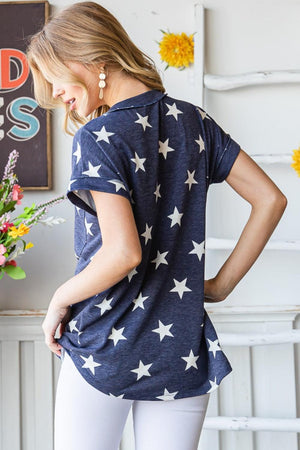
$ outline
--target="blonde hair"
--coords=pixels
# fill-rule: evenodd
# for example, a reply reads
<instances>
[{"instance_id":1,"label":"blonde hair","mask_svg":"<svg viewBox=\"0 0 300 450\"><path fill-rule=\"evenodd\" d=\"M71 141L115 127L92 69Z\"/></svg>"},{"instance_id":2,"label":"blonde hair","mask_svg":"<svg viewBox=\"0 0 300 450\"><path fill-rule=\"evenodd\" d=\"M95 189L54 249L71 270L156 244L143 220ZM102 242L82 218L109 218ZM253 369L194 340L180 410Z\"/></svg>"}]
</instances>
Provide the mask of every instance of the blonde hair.
<instances>
[{"instance_id":1,"label":"blonde hair","mask_svg":"<svg viewBox=\"0 0 300 450\"><path fill-rule=\"evenodd\" d=\"M62 104L59 99L54 99L52 95L52 85L48 79L56 79L81 86L87 94L86 85L66 66L66 62L73 61L83 64L86 68L96 67L101 63L105 63L109 69L125 71L129 75L144 83L147 87L165 92L162 81L153 61L139 49L135 45L117 19L107 10L95 2L80 2L70 6L49 20L40 32L31 37L27 52L27 57L33 76L35 97L40 105L46 109L52 109ZM74 134L68 129L69 119L77 127L87 122L89 119L82 117L75 111L70 111L66 105L66 111L64 127L69 134ZM105 104L93 112L90 118L97 117L105 113L110 108Z\"/></svg>"}]
</instances>

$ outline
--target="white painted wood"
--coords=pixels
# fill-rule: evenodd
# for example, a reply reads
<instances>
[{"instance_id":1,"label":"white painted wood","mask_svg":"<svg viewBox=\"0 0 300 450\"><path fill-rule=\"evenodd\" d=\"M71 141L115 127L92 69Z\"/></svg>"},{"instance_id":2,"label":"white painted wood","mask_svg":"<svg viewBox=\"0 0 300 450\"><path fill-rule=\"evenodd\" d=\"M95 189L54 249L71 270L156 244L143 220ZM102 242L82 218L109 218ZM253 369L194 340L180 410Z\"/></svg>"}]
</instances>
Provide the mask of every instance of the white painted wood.
<instances>
[{"instance_id":1,"label":"white painted wood","mask_svg":"<svg viewBox=\"0 0 300 450\"><path fill-rule=\"evenodd\" d=\"M232 346L250 346L269 345L289 343L300 343L300 330L289 330L287 331L272 333L218 333L220 343L223 345Z\"/></svg>"},{"instance_id":2,"label":"white painted wood","mask_svg":"<svg viewBox=\"0 0 300 450\"><path fill-rule=\"evenodd\" d=\"M34 343L30 341L21 342L20 343L20 370L21 374L20 378L21 390L21 416L22 420L21 435L22 450L35 450L35 436L33 431L35 430L35 402L33 402L35 391L33 371L34 365Z\"/></svg>"},{"instance_id":3,"label":"white painted wood","mask_svg":"<svg viewBox=\"0 0 300 450\"><path fill-rule=\"evenodd\" d=\"M272 418L250 417L224 417L220 416L218 417L206 417L204 424L205 429L233 430L236 431L261 431L284 432L293 432L300 433L300 419L282 419ZM240 447L244 450L247 449L244 447ZM276 439L276 436L273 437Z\"/></svg>"},{"instance_id":4,"label":"white painted wood","mask_svg":"<svg viewBox=\"0 0 300 450\"><path fill-rule=\"evenodd\" d=\"M279 250L300 251L300 240L269 240L264 249L265 250ZM232 250L235 246L237 244L237 240L231 239L225 239L210 237L206 238L206 249L211 250Z\"/></svg>"},{"instance_id":5,"label":"white painted wood","mask_svg":"<svg viewBox=\"0 0 300 450\"><path fill-rule=\"evenodd\" d=\"M35 436L36 450L43 448L43 450L53 450L53 412L54 408L53 399L53 382L52 384L53 374L52 355L45 343L40 341L34 342L34 367L35 407L35 416L36 420L35 427Z\"/></svg>"},{"instance_id":6,"label":"white painted wood","mask_svg":"<svg viewBox=\"0 0 300 450\"><path fill-rule=\"evenodd\" d=\"M219 416L223 417L241 416L253 416L252 393L251 368L251 348L239 347L230 347L221 345L222 348L230 362L233 369L231 373L222 381L219 392L221 408ZM253 432L250 431L242 433L235 432L229 426L221 431L222 450L253 450L254 440ZM215 423L218 416L208 418L208 421L203 425L213 429L213 426L208 426ZM216 428L222 430L222 427Z\"/></svg>"},{"instance_id":7,"label":"white painted wood","mask_svg":"<svg viewBox=\"0 0 300 450\"><path fill-rule=\"evenodd\" d=\"M253 85L260 85L284 83L300 83L300 70L283 70L281 71L263 71L240 74L228 75L224 76L220 75L205 74L204 79L204 84L207 89L215 90L217 91L230 90Z\"/></svg>"},{"instance_id":8,"label":"white painted wood","mask_svg":"<svg viewBox=\"0 0 300 450\"><path fill-rule=\"evenodd\" d=\"M204 103L204 45L205 33L204 12L204 8L202 4L196 3L194 8L195 20L195 30L197 30L194 36L194 72L195 86L195 90L197 94L197 101L195 101L199 106L203 107Z\"/></svg>"},{"instance_id":9,"label":"white painted wood","mask_svg":"<svg viewBox=\"0 0 300 450\"><path fill-rule=\"evenodd\" d=\"M292 153L283 153L281 154L250 154L248 155L258 163L261 164L276 164L280 163L287 164L292 164Z\"/></svg>"},{"instance_id":10,"label":"white painted wood","mask_svg":"<svg viewBox=\"0 0 300 450\"><path fill-rule=\"evenodd\" d=\"M15 341L7 341L2 343L2 359L1 363L2 375L2 406L2 424L1 430L2 446L3 450L21 450L21 428L20 405L20 382L19 347L19 343L16 339Z\"/></svg>"},{"instance_id":11,"label":"white painted wood","mask_svg":"<svg viewBox=\"0 0 300 450\"><path fill-rule=\"evenodd\" d=\"M296 419L297 415L295 391L296 393L296 383L300 382L295 377L294 345L290 344L281 344L274 346L255 346L253 349L252 380L255 387L253 394L254 412L254 417L280 419ZM257 450L263 450L267 448L287 448L290 450L297 450L297 437L295 433L284 431L276 432L270 430L256 432L256 444ZM256 325L256 328L265 333L289 331L293 326L294 323L270 321L260 325Z\"/></svg>"}]
</instances>

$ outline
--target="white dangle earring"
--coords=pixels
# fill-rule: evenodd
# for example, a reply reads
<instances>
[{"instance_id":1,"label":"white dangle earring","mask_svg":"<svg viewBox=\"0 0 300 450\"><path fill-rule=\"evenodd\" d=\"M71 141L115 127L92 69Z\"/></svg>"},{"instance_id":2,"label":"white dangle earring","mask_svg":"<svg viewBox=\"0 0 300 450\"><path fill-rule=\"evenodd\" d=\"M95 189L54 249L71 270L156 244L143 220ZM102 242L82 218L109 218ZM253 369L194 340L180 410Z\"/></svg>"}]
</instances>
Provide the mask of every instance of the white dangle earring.
<instances>
[{"instance_id":1,"label":"white dangle earring","mask_svg":"<svg viewBox=\"0 0 300 450\"><path fill-rule=\"evenodd\" d=\"M103 99L103 90L106 86L106 81L105 83L106 76L106 72L105 74L104 68L102 68L100 69L99 80L99 87L100 89L99 94L99 98L102 99Z\"/></svg>"}]
</instances>

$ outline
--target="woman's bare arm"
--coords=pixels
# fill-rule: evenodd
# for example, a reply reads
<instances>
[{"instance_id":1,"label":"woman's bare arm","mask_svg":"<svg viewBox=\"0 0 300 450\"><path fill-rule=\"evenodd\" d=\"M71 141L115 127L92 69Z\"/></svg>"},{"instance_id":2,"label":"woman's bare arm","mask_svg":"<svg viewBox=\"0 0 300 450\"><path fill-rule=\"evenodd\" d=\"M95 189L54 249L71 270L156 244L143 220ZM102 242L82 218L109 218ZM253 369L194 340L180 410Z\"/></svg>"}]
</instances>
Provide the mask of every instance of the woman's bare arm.
<instances>
[{"instance_id":1,"label":"woman's bare arm","mask_svg":"<svg viewBox=\"0 0 300 450\"><path fill-rule=\"evenodd\" d=\"M277 225L287 205L287 200L285 196L262 169L242 150L241 150L226 180L230 186L252 206L250 217L246 224L234 249L214 278L205 281L205 302L216 302L224 300L248 271L254 263L262 251Z\"/></svg>"},{"instance_id":2,"label":"woman's bare arm","mask_svg":"<svg viewBox=\"0 0 300 450\"><path fill-rule=\"evenodd\" d=\"M114 194L92 191L92 195L95 203L102 237L102 245L100 249L94 256L91 262L78 274L68 280L58 288L51 300L48 309L47 314L42 326L45 334L45 342L53 352L60 356L61 347L54 337L57 327L61 324L60 330L61 334L68 319L69 305L77 303L105 290L119 282L135 267L141 263L141 250L140 241L130 202L126 198Z\"/></svg>"}]
</instances>

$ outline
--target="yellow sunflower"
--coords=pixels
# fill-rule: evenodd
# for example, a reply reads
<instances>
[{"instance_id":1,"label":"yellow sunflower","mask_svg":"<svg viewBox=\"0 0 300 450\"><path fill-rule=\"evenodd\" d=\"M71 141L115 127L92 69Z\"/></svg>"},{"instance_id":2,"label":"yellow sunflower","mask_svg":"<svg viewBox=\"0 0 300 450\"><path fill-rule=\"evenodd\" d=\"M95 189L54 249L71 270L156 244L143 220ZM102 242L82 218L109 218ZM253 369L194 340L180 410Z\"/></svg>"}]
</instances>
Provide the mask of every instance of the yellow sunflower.
<instances>
[{"instance_id":1,"label":"yellow sunflower","mask_svg":"<svg viewBox=\"0 0 300 450\"><path fill-rule=\"evenodd\" d=\"M293 150L293 153L292 158L294 162L294 163L290 165L294 168L298 175L299 177L300 175L300 148Z\"/></svg>"},{"instance_id":2,"label":"yellow sunflower","mask_svg":"<svg viewBox=\"0 0 300 450\"><path fill-rule=\"evenodd\" d=\"M184 33L179 34L169 33L162 31L164 35L159 44L159 53L163 61L167 63L166 69L170 66L178 68L182 70L187 67L194 62L194 42L193 35L189 36Z\"/></svg>"}]
</instances>

